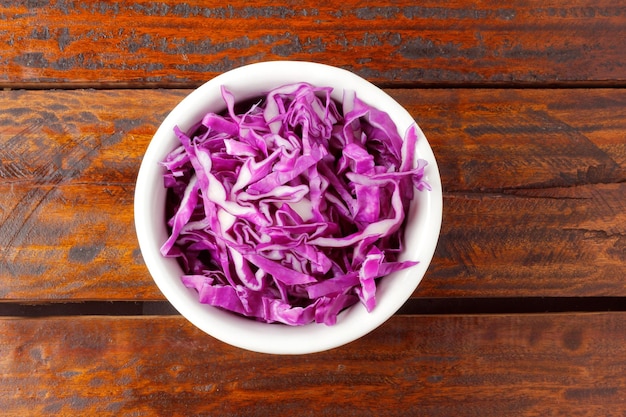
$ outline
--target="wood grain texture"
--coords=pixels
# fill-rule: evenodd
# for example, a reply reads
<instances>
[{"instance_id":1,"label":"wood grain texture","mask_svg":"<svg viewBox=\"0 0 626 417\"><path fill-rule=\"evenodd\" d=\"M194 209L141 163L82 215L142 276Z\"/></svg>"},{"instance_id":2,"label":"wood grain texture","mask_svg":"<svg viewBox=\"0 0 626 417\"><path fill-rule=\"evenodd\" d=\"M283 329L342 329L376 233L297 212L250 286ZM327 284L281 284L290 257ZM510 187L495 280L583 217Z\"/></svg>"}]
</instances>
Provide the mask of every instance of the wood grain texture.
<instances>
[{"instance_id":1,"label":"wood grain texture","mask_svg":"<svg viewBox=\"0 0 626 417\"><path fill-rule=\"evenodd\" d=\"M159 298L160 294L147 274L135 236L133 218L133 202L134 184L143 153L158 125L169 111L182 97L183 93L164 91L153 93L146 90L132 91L117 90L104 92L77 91L11 91L2 93L0 123L0 272L2 283L0 297L12 299L61 298L130 299Z\"/></svg>"},{"instance_id":2,"label":"wood grain texture","mask_svg":"<svg viewBox=\"0 0 626 417\"><path fill-rule=\"evenodd\" d=\"M414 295L420 297L626 296L626 125L626 95L621 89L523 90L460 89L440 90L387 90L414 115L426 133L437 158L444 185L444 217L441 237L430 270ZM135 177L145 148L164 115L189 91L185 90L77 90L69 91L3 91L0 97L0 196L0 296L6 300L151 300L163 298L143 266L134 231L132 208Z\"/></svg>"},{"instance_id":3,"label":"wood grain texture","mask_svg":"<svg viewBox=\"0 0 626 417\"><path fill-rule=\"evenodd\" d=\"M200 332L180 317L105 318L88 317L0 320L0 370L3 376L0 386L0 405L5 416L64 415L134 416L139 415L257 416L280 415L319 416L527 416L565 415L570 416L620 416L626 405L626 364L623 359L623 347L626 342L626 317L623 313L560 315L395 317L360 341L327 352L303 356L274 356L257 354L229 347Z\"/></svg>"},{"instance_id":4,"label":"wood grain texture","mask_svg":"<svg viewBox=\"0 0 626 417\"><path fill-rule=\"evenodd\" d=\"M521 1L513 2L456 0L451 2L395 0L387 2L351 0L325 2L289 0L279 3L257 0L236 0L227 4L204 0L182 2L141 0L125 1L74 0L0 1L0 86L117 85L164 85L193 86L233 67L263 60L288 59L318 61L349 69L377 83L386 85L533 84L584 82L613 84L626 82L626 8L620 0Z\"/></svg>"},{"instance_id":5,"label":"wood grain texture","mask_svg":"<svg viewBox=\"0 0 626 417\"><path fill-rule=\"evenodd\" d=\"M509 296L513 294L543 296L622 295L626 289L623 278L626 274L626 91L599 90L448 90L432 91L390 90L391 94L408 108L422 126L435 152L444 184L444 217L440 242L428 275L416 294L431 297Z\"/></svg>"}]
</instances>

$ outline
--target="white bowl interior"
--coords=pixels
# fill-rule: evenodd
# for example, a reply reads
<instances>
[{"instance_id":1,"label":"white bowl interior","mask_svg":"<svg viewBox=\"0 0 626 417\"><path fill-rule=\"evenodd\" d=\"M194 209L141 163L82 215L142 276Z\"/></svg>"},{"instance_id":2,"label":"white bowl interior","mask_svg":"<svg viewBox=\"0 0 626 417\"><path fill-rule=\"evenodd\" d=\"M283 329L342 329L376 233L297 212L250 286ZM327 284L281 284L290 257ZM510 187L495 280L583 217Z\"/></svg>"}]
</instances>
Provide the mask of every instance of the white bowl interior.
<instances>
[{"instance_id":1,"label":"white bowl interior","mask_svg":"<svg viewBox=\"0 0 626 417\"><path fill-rule=\"evenodd\" d=\"M314 85L334 87L333 98L341 101L344 89L354 90L360 99L388 113L397 125L401 136L414 121L413 117L391 97L374 85L349 71L317 63L289 61L275 61L248 65L219 75L196 89L179 103L166 118L155 134L144 156L137 179L135 195L135 224L142 255L152 277L159 288L172 305L188 320L203 331L224 342L247 350L277 354L301 354L322 351L346 344L368 333L383 323L403 305L421 281L432 258L438 238L442 219L442 191L439 173L434 155L423 133L419 130L416 156L429 162L424 177L433 190L415 193L407 221L403 259L419 260L419 265L392 274L379 281L376 294L377 306L370 313L359 303L341 313L335 326L314 323L296 327L256 322L199 302L196 291L185 287L181 281L182 270L175 259L162 257L159 248L168 237L164 216L166 191L162 181L164 169L157 164L179 143L172 131L177 124L184 132L210 111L222 111L225 107L219 90L223 84L240 100L256 97L273 88L292 83L305 81Z\"/></svg>"}]
</instances>

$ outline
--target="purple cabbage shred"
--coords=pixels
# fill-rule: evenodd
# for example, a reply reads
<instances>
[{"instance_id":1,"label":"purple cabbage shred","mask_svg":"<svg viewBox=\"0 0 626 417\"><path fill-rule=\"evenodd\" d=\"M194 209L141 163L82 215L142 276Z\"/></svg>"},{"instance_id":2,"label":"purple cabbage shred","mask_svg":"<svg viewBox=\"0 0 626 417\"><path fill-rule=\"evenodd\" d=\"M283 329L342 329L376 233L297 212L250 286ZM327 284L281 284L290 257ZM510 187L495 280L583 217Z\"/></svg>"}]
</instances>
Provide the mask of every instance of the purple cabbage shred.
<instances>
[{"instance_id":1,"label":"purple cabbage shred","mask_svg":"<svg viewBox=\"0 0 626 417\"><path fill-rule=\"evenodd\" d=\"M230 92L222 86L222 94L227 110L221 114L209 113L187 133L175 128L180 144L162 163L165 168L164 183L168 191L166 221L171 234L160 250L164 256L177 258L184 271L183 284L198 291L199 301L260 321L299 325L315 322L333 326L342 310L360 301L369 312L376 307L376 282L389 273L416 265L416 261L398 261L403 239L403 223L415 190L430 189L423 178L426 161L419 159L415 164L416 126L411 126L402 139L389 115L359 100L354 93L345 92L342 104L331 99L331 89L298 82L278 88L243 109Z\"/></svg>"}]
</instances>

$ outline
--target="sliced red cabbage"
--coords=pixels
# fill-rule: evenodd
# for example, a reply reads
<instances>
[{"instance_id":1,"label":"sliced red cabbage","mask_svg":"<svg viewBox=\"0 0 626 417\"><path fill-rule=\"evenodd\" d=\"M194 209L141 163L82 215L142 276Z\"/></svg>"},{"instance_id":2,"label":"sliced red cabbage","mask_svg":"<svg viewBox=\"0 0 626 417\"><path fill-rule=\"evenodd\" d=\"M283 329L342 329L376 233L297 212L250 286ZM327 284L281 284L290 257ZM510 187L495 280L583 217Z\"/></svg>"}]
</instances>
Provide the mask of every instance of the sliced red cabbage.
<instances>
[{"instance_id":1,"label":"sliced red cabbage","mask_svg":"<svg viewBox=\"0 0 626 417\"><path fill-rule=\"evenodd\" d=\"M345 92L342 104L331 100L331 89L298 82L277 88L240 112L235 96L222 87L222 95L227 109L223 114L209 113L187 133L175 128L180 144L161 164L166 168L164 183L168 191L167 210L170 235L160 250L165 257L177 257L184 271L182 282L199 293L199 301L261 321L298 325L315 322L333 325L342 310L360 301L369 312L376 307L376 281L392 272L415 265L418 261L398 261L403 239L403 223L415 189L429 189L423 178L426 162L420 159L414 167L417 126L410 126L403 139L389 115L359 100L354 92Z\"/></svg>"}]
</instances>

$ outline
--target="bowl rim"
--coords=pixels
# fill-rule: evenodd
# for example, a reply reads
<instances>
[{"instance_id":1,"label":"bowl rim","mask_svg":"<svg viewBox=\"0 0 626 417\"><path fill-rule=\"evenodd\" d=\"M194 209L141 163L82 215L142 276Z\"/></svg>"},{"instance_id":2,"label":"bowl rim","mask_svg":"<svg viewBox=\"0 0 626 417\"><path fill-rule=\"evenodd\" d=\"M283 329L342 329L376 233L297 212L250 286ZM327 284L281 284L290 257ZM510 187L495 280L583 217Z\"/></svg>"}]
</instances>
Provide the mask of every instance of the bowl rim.
<instances>
[{"instance_id":1,"label":"bowl rim","mask_svg":"<svg viewBox=\"0 0 626 417\"><path fill-rule=\"evenodd\" d=\"M181 315L204 332L221 341L240 348L261 353L282 354L302 354L319 352L347 344L376 329L394 314L410 297L421 281L432 259L439 237L442 220L443 202L441 180L436 160L429 144L421 129L409 112L384 91L351 71L320 63L305 61L265 61L242 66L220 74L201 85L181 100L167 115L153 136L144 155L138 172L134 198L134 216L136 232L142 256L151 276L164 296ZM332 94L340 94L345 89L355 90L360 99L390 114L402 137L409 126L416 124L418 136L416 156L429 162L425 172L425 179L431 187L430 191L417 192L409 211L409 222L417 221L418 226L426 238L416 244L419 264L383 278L377 285L377 307L369 314L362 304L358 303L340 313L337 324L330 326L315 323L299 326L263 323L239 316L199 302L195 290L186 288L180 279L172 280L170 275L183 273L175 259L161 257L159 250L164 240L163 230L157 230L153 227L156 218L165 219L164 208L158 205L163 201L164 188L155 186L154 181L162 177L163 169L158 164L175 143L173 128L176 124L183 130L188 129L208 111L217 111L225 107L219 92L223 84L236 96L243 100L257 96L266 90L293 82L307 82L319 86L332 86L335 90ZM407 229L406 239L411 235Z\"/></svg>"}]
</instances>

